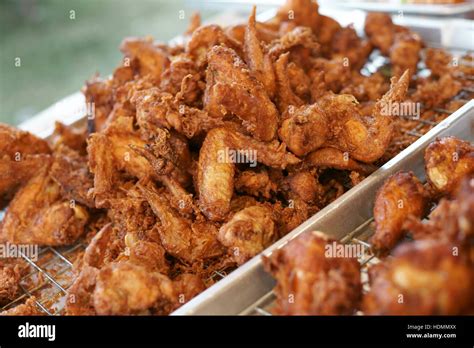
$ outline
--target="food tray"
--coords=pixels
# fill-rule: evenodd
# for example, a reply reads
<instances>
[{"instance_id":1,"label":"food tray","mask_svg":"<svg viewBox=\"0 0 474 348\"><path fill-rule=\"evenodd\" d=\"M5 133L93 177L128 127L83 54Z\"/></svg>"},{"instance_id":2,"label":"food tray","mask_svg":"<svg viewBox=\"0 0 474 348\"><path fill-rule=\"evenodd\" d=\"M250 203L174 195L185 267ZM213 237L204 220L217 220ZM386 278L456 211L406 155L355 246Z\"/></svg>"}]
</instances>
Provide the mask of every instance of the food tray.
<instances>
[{"instance_id":1,"label":"food tray","mask_svg":"<svg viewBox=\"0 0 474 348\"><path fill-rule=\"evenodd\" d=\"M474 141L474 99L466 104L419 139L359 184L330 204L283 238L265 250L262 255L268 256L275 250L281 248L294 238L305 232L315 230L323 231L335 239L342 239L344 243L350 241L368 246L364 241L370 233L370 225L374 198L377 190L387 177L401 170L412 170L422 181L425 177L423 155L426 146L438 137L453 135L465 140ZM273 298L272 289L275 285L275 281L263 268L262 257L259 255L248 262L174 312L173 315L225 315L248 314L267 314ZM363 257L362 263L377 262L369 253Z\"/></svg>"}]
</instances>

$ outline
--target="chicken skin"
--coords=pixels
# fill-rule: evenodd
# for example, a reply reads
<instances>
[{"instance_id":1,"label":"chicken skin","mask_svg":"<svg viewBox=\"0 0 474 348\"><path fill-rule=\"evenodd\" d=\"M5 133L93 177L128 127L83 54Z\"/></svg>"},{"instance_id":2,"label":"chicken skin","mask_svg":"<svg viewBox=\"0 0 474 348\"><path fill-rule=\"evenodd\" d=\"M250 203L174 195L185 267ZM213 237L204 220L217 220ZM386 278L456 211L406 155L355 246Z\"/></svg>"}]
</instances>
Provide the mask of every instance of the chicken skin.
<instances>
[{"instance_id":1,"label":"chicken skin","mask_svg":"<svg viewBox=\"0 0 474 348\"><path fill-rule=\"evenodd\" d=\"M277 299L275 314L284 315L348 315L353 313L358 307L361 296L360 266L356 258L326 256L326 249L337 243L320 232L309 232L291 241L284 247L273 252L271 256L263 259L266 270L272 274L278 282L275 291Z\"/></svg>"},{"instance_id":2,"label":"chicken skin","mask_svg":"<svg viewBox=\"0 0 474 348\"><path fill-rule=\"evenodd\" d=\"M428 217L428 221L423 221L412 217L405 222L404 226L413 236L416 240L423 239L428 239L445 240L454 243L464 245L470 245L474 240L474 175L471 174L464 177L459 186L457 191L452 199L442 198L438 203L437 207L432 211Z\"/></svg>"},{"instance_id":3,"label":"chicken skin","mask_svg":"<svg viewBox=\"0 0 474 348\"><path fill-rule=\"evenodd\" d=\"M462 178L466 175L474 172L474 147L471 143L452 137L446 137L435 141L429 145L425 151L425 169L427 174L427 178L431 185L441 194L450 194L455 192Z\"/></svg>"},{"instance_id":4,"label":"chicken skin","mask_svg":"<svg viewBox=\"0 0 474 348\"><path fill-rule=\"evenodd\" d=\"M17 190L33 176L45 162L49 161L50 147L46 141L37 137L29 132L22 131L8 125L0 123L0 208L3 208L11 199Z\"/></svg>"},{"instance_id":5,"label":"chicken skin","mask_svg":"<svg viewBox=\"0 0 474 348\"><path fill-rule=\"evenodd\" d=\"M28 183L19 190L10 204L5 215L0 232L0 236L11 243L34 244L53 246L66 245L73 243L83 234L85 225L89 218L89 213L82 205L62 199L60 186L50 177L50 164L45 164Z\"/></svg>"},{"instance_id":6,"label":"chicken skin","mask_svg":"<svg viewBox=\"0 0 474 348\"><path fill-rule=\"evenodd\" d=\"M206 222L196 222L192 223L178 214L169 204L165 197L159 194L153 186L150 185L146 186L139 186L154 212L161 222L161 226L157 227L161 242L166 251L172 255L189 263L199 260L216 257L223 253L223 248L217 240L217 231L214 225Z\"/></svg>"},{"instance_id":7,"label":"chicken skin","mask_svg":"<svg viewBox=\"0 0 474 348\"><path fill-rule=\"evenodd\" d=\"M320 107L316 104L312 104L299 107L286 114L288 114L286 118L282 123L279 133L280 138L288 147L291 152L300 157L305 155L312 151L321 147L326 141L329 134L327 117Z\"/></svg>"},{"instance_id":8,"label":"chicken skin","mask_svg":"<svg viewBox=\"0 0 474 348\"><path fill-rule=\"evenodd\" d=\"M248 21L248 24L245 28L244 50L245 60L252 75L253 76L262 83L269 98L272 99L275 93L276 86L275 79L275 75L272 62L270 56L264 53L263 48L258 37L256 22L256 7L254 6Z\"/></svg>"},{"instance_id":9,"label":"chicken skin","mask_svg":"<svg viewBox=\"0 0 474 348\"><path fill-rule=\"evenodd\" d=\"M20 291L20 287L19 283L21 278L21 270L19 265L13 264L6 264L4 265L0 265L0 306L4 306L13 300L19 295Z\"/></svg>"},{"instance_id":10,"label":"chicken skin","mask_svg":"<svg viewBox=\"0 0 474 348\"><path fill-rule=\"evenodd\" d=\"M372 315L457 315L470 313L472 309L472 294L474 290L474 269L467 250L457 248L451 244L435 240L425 240L421 241L406 242L396 248L392 258L369 269L371 291L363 297L363 310L365 314Z\"/></svg>"},{"instance_id":11,"label":"chicken skin","mask_svg":"<svg viewBox=\"0 0 474 348\"><path fill-rule=\"evenodd\" d=\"M398 172L386 180L384 184L377 193L374 206L375 233L371 239L371 243L375 252L383 255L390 251L403 236L403 224L409 216L413 216L417 218L421 218L425 212L429 201L428 194L421 183L412 172Z\"/></svg>"},{"instance_id":12,"label":"chicken skin","mask_svg":"<svg viewBox=\"0 0 474 348\"><path fill-rule=\"evenodd\" d=\"M228 247L232 256L236 263L241 265L273 243L277 238L277 233L276 226L272 217L272 211L269 207L263 206L250 206L238 212L227 222L220 228L218 235L218 239L224 246Z\"/></svg>"},{"instance_id":13,"label":"chicken skin","mask_svg":"<svg viewBox=\"0 0 474 348\"><path fill-rule=\"evenodd\" d=\"M172 282L168 277L156 272L150 272L146 268L132 264L123 262L124 263L114 263L106 266L99 271L92 298L95 310L100 315L124 315L137 314L150 308L159 300L172 302L176 300Z\"/></svg>"},{"instance_id":14,"label":"chicken skin","mask_svg":"<svg viewBox=\"0 0 474 348\"><path fill-rule=\"evenodd\" d=\"M238 117L249 132L255 136L258 140L269 141L273 139L276 133L278 120L278 113L274 105L270 100L261 82L255 79L251 74L246 65L232 49L220 46L216 46L209 51L208 56L208 66L206 74L207 84L204 99L204 106L211 116L216 117L223 117L229 113Z\"/></svg>"},{"instance_id":15,"label":"chicken skin","mask_svg":"<svg viewBox=\"0 0 474 348\"><path fill-rule=\"evenodd\" d=\"M17 158L30 154L48 154L52 152L47 142L28 132L20 130L8 125L0 123L0 156L8 155L11 160Z\"/></svg>"},{"instance_id":16,"label":"chicken skin","mask_svg":"<svg viewBox=\"0 0 474 348\"><path fill-rule=\"evenodd\" d=\"M229 150L242 152L247 155L246 161L257 161L271 167L280 168L284 168L291 164L295 164L299 162L298 158L287 152L281 144L273 143L264 143L225 128L214 128L207 135L201 148L199 159L197 177L197 184L199 192L199 199L200 207L204 215L209 219L215 221L219 221L224 219L230 210L230 203L232 198L234 187L235 163L237 161L230 156ZM254 155L255 158L248 158Z\"/></svg>"}]
</instances>

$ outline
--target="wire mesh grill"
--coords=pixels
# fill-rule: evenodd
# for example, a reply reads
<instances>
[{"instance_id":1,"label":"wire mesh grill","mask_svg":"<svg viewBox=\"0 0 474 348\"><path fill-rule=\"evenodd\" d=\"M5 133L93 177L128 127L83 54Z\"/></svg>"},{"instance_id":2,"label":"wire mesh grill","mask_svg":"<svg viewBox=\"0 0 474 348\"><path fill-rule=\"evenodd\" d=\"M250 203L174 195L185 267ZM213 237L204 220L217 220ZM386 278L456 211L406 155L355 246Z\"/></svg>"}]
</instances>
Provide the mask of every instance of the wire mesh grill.
<instances>
[{"instance_id":1,"label":"wire mesh grill","mask_svg":"<svg viewBox=\"0 0 474 348\"><path fill-rule=\"evenodd\" d=\"M374 256L370 250L370 245L367 241L369 237L373 234L373 228L372 226L373 218L370 218L340 240L341 243L346 244L361 245L363 252L362 256L358 258L358 260L361 266L361 280L363 293L368 292L370 288L369 286L368 269L370 266L379 262L378 258ZM274 292L270 291L241 313L243 315L271 316L276 298ZM357 312L356 315L361 315L361 312Z\"/></svg>"},{"instance_id":2,"label":"wire mesh grill","mask_svg":"<svg viewBox=\"0 0 474 348\"><path fill-rule=\"evenodd\" d=\"M36 304L41 311L48 315L63 315L68 287L72 285L74 278L73 265L77 257L81 256L87 246L80 242L68 248L61 248L45 247L40 249L38 260L34 261L25 255L21 255L30 267L30 272L22 277L20 282L21 294L11 302L1 308L2 311L12 308L21 303L28 298L34 296ZM368 251L370 246L366 241L371 232L370 228L371 218L357 229L346 236L342 241L346 243L360 244L366 248L367 253L359 260L362 266L362 278L364 291L368 291L368 281L367 266L378 262L377 258ZM453 112L442 108L434 108L431 116L427 118L410 118L416 125L410 129L401 132L413 139L404 145L410 144L423 135ZM274 292L270 292L242 313L252 315L271 315L271 308L275 299ZM364 68L369 74L377 70L386 59L378 55L373 55ZM216 271L207 281L214 283L225 277L230 270ZM462 92L474 93L474 89L470 87L463 87ZM422 76L427 68L421 65L418 75ZM464 76L460 78L467 80L474 80L472 76ZM458 52L458 54L468 54L472 56L472 52ZM0 222L4 213L0 211Z\"/></svg>"}]
</instances>

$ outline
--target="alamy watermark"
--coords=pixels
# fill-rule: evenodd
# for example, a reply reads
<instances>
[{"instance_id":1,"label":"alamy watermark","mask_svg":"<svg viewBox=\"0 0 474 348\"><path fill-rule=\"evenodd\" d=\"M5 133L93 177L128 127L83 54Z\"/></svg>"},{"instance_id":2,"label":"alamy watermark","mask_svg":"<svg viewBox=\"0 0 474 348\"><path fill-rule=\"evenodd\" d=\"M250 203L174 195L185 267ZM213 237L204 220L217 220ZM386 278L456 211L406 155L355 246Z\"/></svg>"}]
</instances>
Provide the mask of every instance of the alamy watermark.
<instances>
[{"instance_id":1,"label":"alamy watermark","mask_svg":"<svg viewBox=\"0 0 474 348\"><path fill-rule=\"evenodd\" d=\"M329 243L325 245L325 258L361 258L365 255L366 249L365 245L359 244L342 244L335 242L329 244Z\"/></svg>"},{"instance_id":2,"label":"alamy watermark","mask_svg":"<svg viewBox=\"0 0 474 348\"><path fill-rule=\"evenodd\" d=\"M393 102L389 101L389 102L383 104L381 112L382 116L394 116L407 117L415 119L419 119L421 114L421 104L416 102Z\"/></svg>"},{"instance_id":3,"label":"alamy watermark","mask_svg":"<svg viewBox=\"0 0 474 348\"><path fill-rule=\"evenodd\" d=\"M256 167L257 163L257 151L250 149L231 149L227 147L226 148L218 151L218 163L248 163L250 167Z\"/></svg>"},{"instance_id":4,"label":"alamy watermark","mask_svg":"<svg viewBox=\"0 0 474 348\"><path fill-rule=\"evenodd\" d=\"M8 242L4 244L0 244L0 258L18 258L26 256L28 258L35 263L38 259L39 249L38 245L18 244L12 244Z\"/></svg>"}]
</instances>

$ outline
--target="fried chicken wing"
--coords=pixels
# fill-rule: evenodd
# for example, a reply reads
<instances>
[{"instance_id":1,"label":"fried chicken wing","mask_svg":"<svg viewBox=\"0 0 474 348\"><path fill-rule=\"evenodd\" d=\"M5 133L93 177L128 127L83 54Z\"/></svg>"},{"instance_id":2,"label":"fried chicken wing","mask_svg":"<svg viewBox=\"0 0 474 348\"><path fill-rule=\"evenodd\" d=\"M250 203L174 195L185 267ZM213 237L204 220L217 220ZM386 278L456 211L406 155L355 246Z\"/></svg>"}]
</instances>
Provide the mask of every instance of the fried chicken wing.
<instances>
[{"instance_id":1,"label":"fried chicken wing","mask_svg":"<svg viewBox=\"0 0 474 348\"><path fill-rule=\"evenodd\" d=\"M220 118L230 113L241 119L246 129L258 139L264 141L270 141L275 137L277 126L279 116L275 106L269 98L262 83L252 76L246 65L232 49L220 46L215 46L208 52L208 66L206 74L207 84L204 97L204 106L211 116Z\"/></svg>"},{"instance_id":2,"label":"fried chicken wing","mask_svg":"<svg viewBox=\"0 0 474 348\"><path fill-rule=\"evenodd\" d=\"M391 46L392 46L394 39L393 23L391 19L390 15L382 13L369 12L366 17L364 30L366 34L369 38L373 46L377 47L383 54L388 55Z\"/></svg>"},{"instance_id":3,"label":"fried chicken wing","mask_svg":"<svg viewBox=\"0 0 474 348\"><path fill-rule=\"evenodd\" d=\"M219 229L218 238L223 245L229 248L232 257L235 261L239 265L244 263L262 251L277 239L277 233L276 226L272 217L272 211L269 207L263 206L250 206L238 212L227 222Z\"/></svg>"},{"instance_id":4,"label":"fried chicken wing","mask_svg":"<svg viewBox=\"0 0 474 348\"><path fill-rule=\"evenodd\" d=\"M60 186L50 177L50 164L46 163L35 175L31 180L18 191L7 209L1 228L0 235L11 243L34 244L54 246L71 244L83 234L85 225L89 218L89 214L85 208L79 204L72 203L62 198Z\"/></svg>"},{"instance_id":5,"label":"fried chicken wing","mask_svg":"<svg viewBox=\"0 0 474 348\"><path fill-rule=\"evenodd\" d=\"M318 12L319 6L317 2L309 0L288 0L284 5L279 8L277 13L276 18L282 22L291 21L295 23L296 25L308 27L312 29L315 33L319 29L320 19L320 15Z\"/></svg>"},{"instance_id":6,"label":"fried chicken wing","mask_svg":"<svg viewBox=\"0 0 474 348\"><path fill-rule=\"evenodd\" d=\"M99 271L92 297L94 308L98 315L122 315L137 314L151 308L154 304L160 300L175 302L175 295L173 285L171 280L162 274L155 272L151 272L145 268L140 266L124 262L110 264L104 267Z\"/></svg>"},{"instance_id":7,"label":"fried chicken wing","mask_svg":"<svg viewBox=\"0 0 474 348\"><path fill-rule=\"evenodd\" d=\"M97 268L85 265L70 287L68 288L65 305L65 311L66 315L97 315L96 311L94 307L93 298L93 292L95 288L99 271Z\"/></svg>"},{"instance_id":8,"label":"fried chicken wing","mask_svg":"<svg viewBox=\"0 0 474 348\"><path fill-rule=\"evenodd\" d=\"M136 38L128 38L123 41L120 46L121 51L126 55L131 58L137 59L139 63L139 70L141 75L150 75L158 81L160 80L163 72L170 63L167 53L152 41L153 40L150 36L144 39Z\"/></svg>"},{"instance_id":9,"label":"fried chicken wing","mask_svg":"<svg viewBox=\"0 0 474 348\"><path fill-rule=\"evenodd\" d=\"M49 154L40 154L36 155L27 155L18 161L11 159L6 155L0 158L0 209L4 207L13 197L16 191L33 177L45 164L51 160Z\"/></svg>"},{"instance_id":10,"label":"fried chicken wing","mask_svg":"<svg viewBox=\"0 0 474 348\"><path fill-rule=\"evenodd\" d=\"M247 170L238 174L235 180L234 185L236 190L244 193L258 197L260 196L268 199L272 197L272 194L277 191L277 184L272 181L267 171L263 170L258 172L249 170Z\"/></svg>"},{"instance_id":11,"label":"fried chicken wing","mask_svg":"<svg viewBox=\"0 0 474 348\"><path fill-rule=\"evenodd\" d=\"M349 62L351 69L356 70L360 70L365 63L372 50L372 46L369 41L360 39L352 26L347 26L349 27L342 28L335 33L332 39L332 55L347 58Z\"/></svg>"},{"instance_id":12,"label":"fried chicken wing","mask_svg":"<svg viewBox=\"0 0 474 348\"><path fill-rule=\"evenodd\" d=\"M427 48L425 53L426 55L425 63L427 67L431 70L431 75L434 76L440 77L448 73L450 69L450 65L452 58L450 54L446 51L442 49L431 48Z\"/></svg>"},{"instance_id":13,"label":"fried chicken wing","mask_svg":"<svg viewBox=\"0 0 474 348\"><path fill-rule=\"evenodd\" d=\"M252 75L262 83L269 98L272 99L275 93L276 86L274 68L270 56L264 52L259 39L258 36L256 24L256 7L254 6L248 21L248 24L245 30L244 49L245 60Z\"/></svg>"},{"instance_id":14,"label":"fried chicken wing","mask_svg":"<svg viewBox=\"0 0 474 348\"><path fill-rule=\"evenodd\" d=\"M474 147L471 143L452 137L446 137L432 142L425 151L425 168L428 180L433 187L439 192L443 194L451 194L456 190L463 177L470 173L474 173Z\"/></svg>"},{"instance_id":15,"label":"fried chicken wing","mask_svg":"<svg viewBox=\"0 0 474 348\"><path fill-rule=\"evenodd\" d=\"M266 270L272 274L278 282L275 291L277 298L276 308L273 313L281 315L325 315L352 314L358 307L361 296L360 266L356 258L344 257L330 257L326 252L328 248L335 247L337 242L318 232L309 232L291 241L284 247L273 252L271 256L263 259Z\"/></svg>"},{"instance_id":16,"label":"fried chicken wing","mask_svg":"<svg viewBox=\"0 0 474 348\"><path fill-rule=\"evenodd\" d=\"M288 111L290 107L292 108L302 106L305 102L293 91L287 69L288 67L289 53L285 53L280 56L275 63L275 68L277 87L277 93L276 97L278 104L279 110L282 114Z\"/></svg>"},{"instance_id":17,"label":"fried chicken wing","mask_svg":"<svg viewBox=\"0 0 474 348\"><path fill-rule=\"evenodd\" d=\"M16 159L18 162L22 156L34 154L48 154L52 152L48 144L45 140L41 139L30 133L2 123L0 123L0 156L2 157L6 155L11 159Z\"/></svg>"},{"instance_id":18,"label":"fried chicken wing","mask_svg":"<svg viewBox=\"0 0 474 348\"><path fill-rule=\"evenodd\" d=\"M161 221L161 226L157 227L161 242L167 252L189 263L199 260L216 257L223 253L222 247L217 240L217 230L212 224L205 222L199 222L191 223L186 219L179 215L174 209L170 207L169 203L163 196L158 194L155 189L151 185L145 186L141 185L140 188L154 212Z\"/></svg>"},{"instance_id":19,"label":"fried chicken wing","mask_svg":"<svg viewBox=\"0 0 474 348\"><path fill-rule=\"evenodd\" d=\"M211 48L218 45L222 45L230 48L239 53L242 51L241 44L233 38L228 36L220 26L211 24L209 25L202 26L195 30L192 35L186 46L186 52L197 64L200 67L204 66L208 59L208 53Z\"/></svg>"},{"instance_id":20,"label":"fried chicken wing","mask_svg":"<svg viewBox=\"0 0 474 348\"><path fill-rule=\"evenodd\" d=\"M376 170L377 167L368 164L360 163L350 158L348 153L345 153L335 148L325 147L326 148L321 148L308 154L305 159L304 165L306 166L322 168L332 168L342 170L347 170L356 171L362 173L370 173Z\"/></svg>"},{"instance_id":21,"label":"fried chicken wing","mask_svg":"<svg viewBox=\"0 0 474 348\"><path fill-rule=\"evenodd\" d=\"M285 118L279 130L279 137L296 156L303 156L320 147L327 141L329 134L327 116L317 104L312 104L310 105L305 105L298 108L292 109L292 112L287 111L283 117Z\"/></svg>"},{"instance_id":22,"label":"fried chicken wing","mask_svg":"<svg viewBox=\"0 0 474 348\"><path fill-rule=\"evenodd\" d=\"M392 258L369 269L369 274L371 289L369 293L364 296L363 305L364 313L370 315L458 315L472 311L472 294L474 290L474 277L472 261L469 260L468 252L460 249L457 255L457 248L453 245L434 240L406 242L396 248Z\"/></svg>"},{"instance_id":23,"label":"fried chicken wing","mask_svg":"<svg viewBox=\"0 0 474 348\"><path fill-rule=\"evenodd\" d=\"M197 175L197 187L199 191L199 199L200 207L206 217L212 220L223 220L226 216L230 209L230 202L233 194L235 167L236 159L233 160L228 151L244 152L244 156L250 156L257 155L252 160L260 162L270 167L283 168L290 164L295 164L299 162L297 158L285 151L281 144L273 143L269 144L256 141L256 140L225 128L215 128L208 133L201 148L200 152ZM248 162L253 158L247 158Z\"/></svg>"},{"instance_id":24,"label":"fried chicken wing","mask_svg":"<svg viewBox=\"0 0 474 348\"><path fill-rule=\"evenodd\" d=\"M66 197L90 208L95 208L95 203L90 194L89 193L93 188L93 177L89 170L87 157L81 155L77 152L64 145L59 145L57 149L55 150L53 163L51 167L51 176L61 187Z\"/></svg>"},{"instance_id":25,"label":"fried chicken wing","mask_svg":"<svg viewBox=\"0 0 474 348\"><path fill-rule=\"evenodd\" d=\"M375 233L371 239L371 243L375 251L378 253L384 254L391 250L395 245L403 236L403 224L409 216L413 216L417 218L421 218L425 212L429 201L427 193L421 183L412 172L398 172L387 179L377 193L375 200L374 207Z\"/></svg>"},{"instance_id":26,"label":"fried chicken wing","mask_svg":"<svg viewBox=\"0 0 474 348\"><path fill-rule=\"evenodd\" d=\"M318 103L325 112L329 115L332 125L336 132L327 144L349 154L354 159L367 163L373 162L381 157L389 145L391 140L393 131L392 116L386 109L390 103L400 103L404 98L408 88L409 77L407 70L398 81L393 77L391 89L375 104L373 111L373 117L369 118L361 116L356 106L357 102L352 95L329 95L321 99Z\"/></svg>"},{"instance_id":27,"label":"fried chicken wing","mask_svg":"<svg viewBox=\"0 0 474 348\"><path fill-rule=\"evenodd\" d=\"M417 65L420 58L419 56L422 45L421 39L418 34L411 32L404 32L402 33L397 33L394 39L394 43L390 50L390 58L393 69L392 75L398 77L402 75L408 69L411 78L417 71Z\"/></svg>"}]
</instances>

